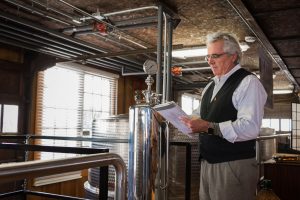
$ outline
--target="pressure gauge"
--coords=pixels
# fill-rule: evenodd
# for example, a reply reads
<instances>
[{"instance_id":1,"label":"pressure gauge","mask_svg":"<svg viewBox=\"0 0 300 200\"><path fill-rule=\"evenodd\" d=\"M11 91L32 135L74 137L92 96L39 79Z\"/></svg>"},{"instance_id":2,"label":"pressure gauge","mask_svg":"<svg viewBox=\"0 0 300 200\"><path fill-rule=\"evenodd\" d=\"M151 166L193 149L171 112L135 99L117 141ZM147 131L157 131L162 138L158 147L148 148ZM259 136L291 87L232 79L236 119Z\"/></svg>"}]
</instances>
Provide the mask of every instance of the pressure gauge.
<instances>
[{"instance_id":1,"label":"pressure gauge","mask_svg":"<svg viewBox=\"0 0 300 200\"><path fill-rule=\"evenodd\" d=\"M152 75L157 73L158 66L156 62L152 60L146 60L144 64L143 65L144 72L148 74L148 75Z\"/></svg>"}]
</instances>

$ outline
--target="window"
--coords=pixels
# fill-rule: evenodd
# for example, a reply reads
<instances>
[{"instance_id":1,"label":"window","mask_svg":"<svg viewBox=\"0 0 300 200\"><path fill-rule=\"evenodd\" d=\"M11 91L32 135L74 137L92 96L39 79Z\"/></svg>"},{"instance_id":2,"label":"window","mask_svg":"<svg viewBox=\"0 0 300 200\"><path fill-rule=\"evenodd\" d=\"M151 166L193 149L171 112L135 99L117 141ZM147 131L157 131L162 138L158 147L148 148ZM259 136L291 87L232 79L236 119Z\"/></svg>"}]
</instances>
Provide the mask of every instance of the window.
<instances>
[{"instance_id":1,"label":"window","mask_svg":"<svg viewBox=\"0 0 300 200\"><path fill-rule=\"evenodd\" d=\"M280 122L281 126L281 131L291 131L291 119L281 119L281 124Z\"/></svg>"},{"instance_id":2,"label":"window","mask_svg":"<svg viewBox=\"0 0 300 200\"><path fill-rule=\"evenodd\" d=\"M18 131L18 117L19 107L18 105L14 105L0 104L0 133L17 133Z\"/></svg>"},{"instance_id":3,"label":"window","mask_svg":"<svg viewBox=\"0 0 300 200\"><path fill-rule=\"evenodd\" d=\"M58 136L66 136L73 137L87 135L91 135L92 131L92 121L97 118L115 114L116 105L117 83L117 75L102 71L89 68L74 63L70 66L61 64L38 73L37 84L36 125L35 130L37 135ZM36 178L34 181L34 186L38 186L65 181L80 178L82 173L78 171ZM50 140L35 140L36 144L55 146L86 146L86 142L81 142L61 140ZM43 152L34 154L34 159L52 159L69 157L75 155L59 153Z\"/></svg>"},{"instance_id":4,"label":"window","mask_svg":"<svg viewBox=\"0 0 300 200\"><path fill-rule=\"evenodd\" d=\"M263 119L262 122L262 127L266 127L275 129L275 131L291 131L291 119Z\"/></svg>"},{"instance_id":5,"label":"window","mask_svg":"<svg viewBox=\"0 0 300 200\"><path fill-rule=\"evenodd\" d=\"M292 103L292 128L291 147L296 150L300 151L300 104L296 103Z\"/></svg>"},{"instance_id":6,"label":"window","mask_svg":"<svg viewBox=\"0 0 300 200\"><path fill-rule=\"evenodd\" d=\"M76 69L65 66L58 65L38 73L38 78L36 129L36 133L40 135L55 136L68 136L73 137L85 135L90 135L92 131L92 120L101 117L111 115L115 113L117 76L106 72L96 71L87 70L77 66ZM37 142L42 145L59 146L82 146L82 142L59 140L41 140ZM58 153L44 152L35 155L35 159L48 159L69 157L74 155Z\"/></svg>"},{"instance_id":7,"label":"window","mask_svg":"<svg viewBox=\"0 0 300 200\"><path fill-rule=\"evenodd\" d=\"M189 94L183 94L181 97L181 106L183 110L184 111L189 115L191 115L195 109L197 109L199 105L200 102L201 101L194 96Z\"/></svg>"}]
</instances>

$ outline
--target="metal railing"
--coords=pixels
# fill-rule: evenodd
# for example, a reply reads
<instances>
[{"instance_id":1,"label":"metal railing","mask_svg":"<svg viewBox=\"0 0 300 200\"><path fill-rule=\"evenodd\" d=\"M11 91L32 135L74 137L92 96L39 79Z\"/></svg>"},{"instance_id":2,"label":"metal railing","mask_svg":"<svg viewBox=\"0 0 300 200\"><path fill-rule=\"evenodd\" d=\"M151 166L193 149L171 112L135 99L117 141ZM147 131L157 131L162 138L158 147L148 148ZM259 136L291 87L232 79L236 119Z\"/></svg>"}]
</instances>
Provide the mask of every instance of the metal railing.
<instances>
[{"instance_id":1,"label":"metal railing","mask_svg":"<svg viewBox=\"0 0 300 200\"><path fill-rule=\"evenodd\" d=\"M0 140L21 140L28 144L7 143L0 143L0 149L8 149L17 150L32 151L55 152L72 153L83 154L81 153L90 154L101 153L102 156L104 152L107 152L107 149L98 149L71 147L48 146L42 145L30 145L30 140L42 139L47 140L64 140L85 141L92 142L115 143L127 143L130 141L127 139L103 138L76 137L49 136L29 135L4 134L0 136ZM191 198L191 170L192 166L191 155L191 144L188 142L179 142L171 141L170 144L172 146L184 146L186 149L185 175L185 199L188 200ZM99 185L99 199L107 198L107 189L108 191L107 182L108 180L105 182L100 180ZM103 176L108 176L108 167L105 174L105 169L100 168L100 172ZM23 192L27 194L31 193L33 191L24 190ZM106 164L101 166L107 166ZM51 194L47 194L48 197ZM101 173L101 169L103 172ZM1 174L0 177L1 180Z\"/></svg>"},{"instance_id":2,"label":"metal railing","mask_svg":"<svg viewBox=\"0 0 300 200\"><path fill-rule=\"evenodd\" d=\"M129 141L128 139L124 139L108 138L94 138L78 136L78 137L59 136L54 136L36 135L31 134L25 135L7 134L1 134L0 137L1 140L10 139L20 139L25 141L25 139L27 143L31 140L40 139L64 140L83 141L94 142L113 143L128 143Z\"/></svg>"},{"instance_id":3,"label":"metal railing","mask_svg":"<svg viewBox=\"0 0 300 200\"><path fill-rule=\"evenodd\" d=\"M30 145L30 140L40 139L42 140L46 139L47 140L66 140L85 141L94 142L94 141L107 143L105 142L118 143L125 143L129 140L116 140L112 138L99 139L97 138L75 137L48 136L24 135L6 134L2 134L0 137L0 149L23 151L25 152L25 157L25 161L27 161L27 154L26 152L31 151L50 152L67 153L84 154L84 155L88 154L105 153L109 152L109 149L105 149L78 147L51 146L39 145ZM99 192L99 200L106 200L108 197L108 166L99 167L99 174L101 174L101 180L99 177L99 184L98 182L99 187L97 192ZM40 195L46 196L50 198L61 198L57 194L45 193L41 194L41 192L33 191L26 190L26 183L22 185L24 188L22 194L25 198L28 194L42 196ZM11 192L5 193L0 194L0 199L7 196L13 196L18 195L18 192ZM68 198L65 195L63 199L79 199L81 198L69 197ZM3 141L13 141L13 143L9 142L9 143ZM12 162L18 162L21 160L16 160Z\"/></svg>"},{"instance_id":4,"label":"metal railing","mask_svg":"<svg viewBox=\"0 0 300 200\"><path fill-rule=\"evenodd\" d=\"M119 155L111 153L99 153L101 154L96 154L84 156L80 156L73 158L58 159L46 161L29 161L25 162L4 164L0 165L0 183L7 182L14 180L19 180L27 178L32 178L60 173L73 171L80 170L93 167L98 167L112 165L114 166L116 173L116 186L115 199L120 200L125 200L126 194L126 190L125 192L127 178L126 171L126 166L123 160Z\"/></svg>"}]
</instances>

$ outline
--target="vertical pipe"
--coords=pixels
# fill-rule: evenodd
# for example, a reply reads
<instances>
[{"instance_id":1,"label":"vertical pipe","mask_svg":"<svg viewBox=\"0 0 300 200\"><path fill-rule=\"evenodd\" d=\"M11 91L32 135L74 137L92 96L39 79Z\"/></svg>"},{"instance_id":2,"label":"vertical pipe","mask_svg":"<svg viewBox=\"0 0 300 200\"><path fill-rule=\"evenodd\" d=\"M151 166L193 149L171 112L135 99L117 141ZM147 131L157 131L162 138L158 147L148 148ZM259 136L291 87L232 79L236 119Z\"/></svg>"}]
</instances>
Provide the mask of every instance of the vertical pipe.
<instances>
[{"instance_id":1,"label":"vertical pipe","mask_svg":"<svg viewBox=\"0 0 300 200\"><path fill-rule=\"evenodd\" d=\"M4 108L3 104L0 104L0 133L4 132L3 131L3 120Z\"/></svg>"},{"instance_id":2,"label":"vertical pipe","mask_svg":"<svg viewBox=\"0 0 300 200\"><path fill-rule=\"evenodd\" d=\"M134 179L136 167L136 163L134 162L135 154L134 144L136 143L135 138L134 138L136 130L135 129L136 125L135 124L135 109L132 107L130 107L129 110L129 130L130 128L129 137L129 153L128 158L129 156L128 163L128 199L134 199L135 189L135 187L134 189L138 177L135 178L137 179Z\"/></svg>"},{"instance_id":3,"label":"vertical pipe","mask_svg":"<svg viewBox=\"0 0 300 200\"><path fill-rule=\"evenodd\" d=\"M262 172L260 171L262 171L261 167L262 169L261 156L260 142L261 141L256 139L256 160L258 164L259 172L259 179L261 178Z\"/></svg>"},{"instance_id":4,"label":"vertical pipe","mask_svg":"<svg viewBox=\"0 0 300 200\"><path fill-rule=\"evenodd\" d=\"M167 74L167 58L166 60L167 54L167 22L167 18L165 13L163 11L164 26L163 37L163 68L162 72L163 78L162 97L162 98L161 102L164 103L166 102L166 90Z\"/></svg>"},{"instance_id":5,"label":"vertical pipe","mask_svg":"<svg viewBox=\"0 0 300 200\"><path fill-rule=\"evenodd\" d=\"M161 94L161 76L162 66L161 68L162 62L162 42L163 24L163 10L162 5L159 5L158 8L158 30L157 49L157 60L158 68L156 78L156 92L157 94Z\"/></svg>"},{"instance_id":6,"label":"vertical pipe","mask_svg":"<svg viewBox=\"0 0 300 200\"><path fill-rule=\"evenodd\" d=\"M172 84L171 86L172 80L171 72L172 58L172 46L173 24L172 19L169 19L168 22L168 50L167 71L167 79L166 96L166 101L170 101L171 100L172 92Z\"/></svg>"},{"instance_id":7,"label":"vertical pipe","mask_svg":"<svg viewBox=\"0 0 300 200\"><path fill-rule=\"evenodd\" d=\"M166 156L165 158L166 162L165 177L165 181L164 196L166 200L168 199L168 195L169 181L169 153L170 137L170 132L169 123L167 123L166 126Z\"/></svg>"},{"instance_id":8,"label":"vertical pipe","mask_svg":"<svg viewBox=\"0 0 300 200\"><path fill-rule=\"evenodd\" d=\"M186 143L186 169L185 174L186 172L185 177L185 200L190 200L191 198L191 193L190 195L191 191L191 147L190 143Z\"/></svg>"}]
</instances>

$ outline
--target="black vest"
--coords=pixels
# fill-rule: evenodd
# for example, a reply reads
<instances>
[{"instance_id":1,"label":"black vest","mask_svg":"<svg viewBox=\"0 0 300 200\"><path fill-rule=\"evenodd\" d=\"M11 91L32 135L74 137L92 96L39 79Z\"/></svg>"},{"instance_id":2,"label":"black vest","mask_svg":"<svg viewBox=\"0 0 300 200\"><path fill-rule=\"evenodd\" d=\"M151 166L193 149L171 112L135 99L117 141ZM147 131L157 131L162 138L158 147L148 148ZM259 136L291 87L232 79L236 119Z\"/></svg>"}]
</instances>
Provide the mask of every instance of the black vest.
<instances>
[{"instance_id":1,"label":"black vest","mask_svg":"<svg viewBox=\"0 0 300 200\"><path fill-rule=\"evenodd\" d=\"M214 82L211 84L203 96L201 103L201 118L208 121L218 123L226 121L235 121L237 118L237 111L234 106L232 102L232 97L234 92L239 85L242 80L251 73L242 68L231 75L226 81L222 87L218 92L212 101L211 100L212 95L214 86ZM235 160L246 159L255 157L255 140L251 140L247 141L231 143L221 137L205 133L204 134L200 133L199 135L200 157L206 160L210 163L217 163Z\"/></svg>"}]
</instances>

